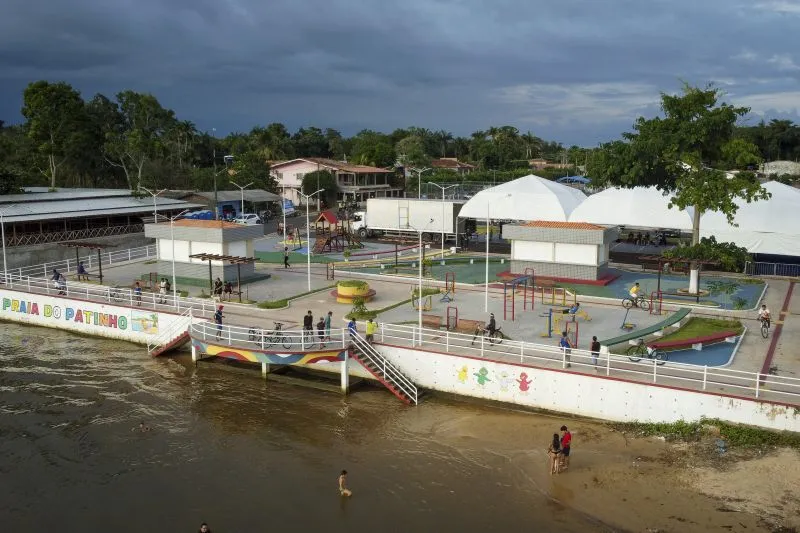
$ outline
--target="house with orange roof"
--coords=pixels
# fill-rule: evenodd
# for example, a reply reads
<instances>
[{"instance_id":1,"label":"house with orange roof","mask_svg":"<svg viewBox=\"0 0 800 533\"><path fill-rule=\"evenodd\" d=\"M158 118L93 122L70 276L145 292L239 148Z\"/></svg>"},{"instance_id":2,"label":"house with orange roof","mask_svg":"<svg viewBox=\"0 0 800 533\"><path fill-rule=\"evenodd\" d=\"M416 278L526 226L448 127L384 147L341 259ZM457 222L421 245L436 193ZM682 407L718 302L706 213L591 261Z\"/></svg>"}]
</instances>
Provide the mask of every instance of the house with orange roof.
<instances>
[{"instance_id":1,"label":"house with orange roof","mask_svg":"<svg viewBox=\"0 0 800 533\"><path fill-rule=\"evenodd\" d=\"M296 205L300 205L302 198L299 193L301 189L303 177L309 173L321 170L329 171L335 175L338 189L336 201L346 201L365 202L368 198L403 197L403 188L393 183L394 170L385 169L366 165L361 165L324 158L310 158L299 158L274 164L270 168L271 175L276 179L285 199L292 200Z\"/></svg>"},{"instance_id":2,"label":"house with orange roof","mask_svg":"<svg viewBox=\"0 0 800 533\"><path fill-rule=\"evenodd\" d=\"M450 170L460 175L464 175L474 171L477 167L473 165L459 161L457 158L439 158L431 161L431 167L437 170Z\"/></svg>"}]
</instances>

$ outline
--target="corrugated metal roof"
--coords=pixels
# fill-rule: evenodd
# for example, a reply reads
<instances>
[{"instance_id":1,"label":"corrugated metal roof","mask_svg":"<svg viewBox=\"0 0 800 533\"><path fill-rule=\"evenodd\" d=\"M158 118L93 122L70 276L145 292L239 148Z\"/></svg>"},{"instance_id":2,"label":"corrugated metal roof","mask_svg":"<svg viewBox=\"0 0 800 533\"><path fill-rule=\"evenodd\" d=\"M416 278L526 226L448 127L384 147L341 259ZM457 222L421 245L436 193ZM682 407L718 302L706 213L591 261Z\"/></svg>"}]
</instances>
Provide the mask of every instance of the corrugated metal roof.
<instances>
[{"instance_id":1,"label":"corrugated metal roof","mask_svg":"<svg viewBox=\"0 0 800 533\"><path fill-rule=\"evenodd\" d=\"M70 200L88 198L131 197L131 191L126 189L68 189L51 192L45 187L27 187L24 189L27 193L19 194L4 195L0 196L0 203L12 203L23 202L25 203L36 202Z\"/></svg>"},{"instance_id":2,"label":"corrugated metal roof","mask_svg":"<svg viewBox=\"0 0 800 533\"><path fill-rule=\"evenodd\" d=\"M572 229L595 230L604 230L605 227L594 224L582 222L571 222L549 221L530 221L521 225L528 227L555 228L553 229Z\"/></svg>"},{"instance_id":3,"label":"corrugated metal roof","mask_svg":"<svg viewBox=\"0 0 800 533\"><path fill-rule=\"evenodd\" d=\"M254 202L265 202L280 201L280 196L262 189L244 190L244 197L245 201ZM217 198L219 202L241 201L242 195L238 189L237 191L217 191ZM207 199L213 202L214 192L203 192L190 193Z\"/></svg>"},{"instance_id":4,"label":"corrugated metal roof","mask_svg":"<svg viewBox=\"0 0 800 533\"><path fill-rule=\"evenodd\" d=\"M12 204L4 203L0 208L6 223L53 220L106 216L137 214L147 215L154 212L153 198L137 198L130 196L130 190L127 197L89 197L78 199L16 203ZM156 209L158 212L198 208L204 206L177 200L158 197ZM6 202L8 197L21 195L9 195L0 198L0 202ZM46 193L49 195L58 193Z\"/></svg>"}]
</instances>

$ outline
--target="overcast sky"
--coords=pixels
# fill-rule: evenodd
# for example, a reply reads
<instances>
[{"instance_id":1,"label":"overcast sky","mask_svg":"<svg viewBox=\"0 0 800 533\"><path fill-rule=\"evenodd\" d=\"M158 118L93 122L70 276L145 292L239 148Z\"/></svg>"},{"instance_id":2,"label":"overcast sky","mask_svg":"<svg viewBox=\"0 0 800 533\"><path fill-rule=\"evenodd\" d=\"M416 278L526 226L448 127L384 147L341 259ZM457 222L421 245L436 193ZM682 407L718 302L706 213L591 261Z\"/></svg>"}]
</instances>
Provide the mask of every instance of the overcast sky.
<instances>
[{"instance_id":1,"label":"overcast sky","mask_svg":"<svg viewBox=\"0 0 800 533\"><path fill-rule=\"evenodd\" d=\"M4 0L0 20L0 120L20 122L21 92L30 80L68 81L88 99L99 91L109 96L125 88L152 93L181 117L219 135L277 121L293 129L306 125L336 128L349 135L365 127L384 131L414 125L466 135L489 126L510 124L548 139L588 146L618 137L640 115L656 114L659 91L678 91L681 80L701 84L714 82L726 91L731 102L751 107L756 116L789 118L800 122L800 0L254 0Z\"/></svg>"}]
</instances>

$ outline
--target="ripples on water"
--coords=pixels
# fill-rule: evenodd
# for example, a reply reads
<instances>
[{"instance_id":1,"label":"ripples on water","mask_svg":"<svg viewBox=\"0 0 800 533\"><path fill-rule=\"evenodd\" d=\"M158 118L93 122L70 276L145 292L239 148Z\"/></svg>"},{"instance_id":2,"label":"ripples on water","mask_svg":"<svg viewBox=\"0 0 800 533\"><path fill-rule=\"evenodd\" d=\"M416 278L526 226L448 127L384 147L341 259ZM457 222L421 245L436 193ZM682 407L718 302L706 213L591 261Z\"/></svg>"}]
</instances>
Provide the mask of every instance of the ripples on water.
<instances>
[{"instance_id":1,"label":"ripples on water","mask_svg":"<svg viewBox=\"0 0 800 533\"><path fill-rule=\"evenodd\" d=\"M87 532L162 531L195 531L201 521L208 521L215 532L304 531L349 532L376 529L395 531L485 531L509 529L576 531L601 531L600 527L572 514L543 495L546 477L530 474L528 443L496 442L481 429L491 424L518 423L523 417L483 408L430 400L417 409L406 407L383 390L362 389L347 398L328 393L261 381L258 372L248 375L204 365L197 371L185 357L152 360L141 346L76 336L53 330L2 324L0 328L0 520L3 530L17 533L62 530ZM354 497L343 501L335 488L340 469L347 468ZM153 428L147 433L131 431L141 420Z\"/></svg>"}]
</instances>

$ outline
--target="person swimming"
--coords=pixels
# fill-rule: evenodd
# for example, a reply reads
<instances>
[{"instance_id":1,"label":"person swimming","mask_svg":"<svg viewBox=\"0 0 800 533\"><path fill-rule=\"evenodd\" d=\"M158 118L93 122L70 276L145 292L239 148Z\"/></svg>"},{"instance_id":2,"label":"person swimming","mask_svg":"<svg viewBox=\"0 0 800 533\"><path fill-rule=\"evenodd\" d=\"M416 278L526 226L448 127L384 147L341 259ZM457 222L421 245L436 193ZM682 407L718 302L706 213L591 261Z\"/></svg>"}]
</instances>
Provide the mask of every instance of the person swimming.
<instances>
[{"instance_id":1,"label":"person swimming","mask_svg":"<svg viewBox=\"0 0 800 533\"><path fill-rule=\"evenodd\" d=\"M150 427L148 426L142 421L139 425L140 426L132 428L132 431L146 432L150 431Z\"/></svg>"}]
</instances>

